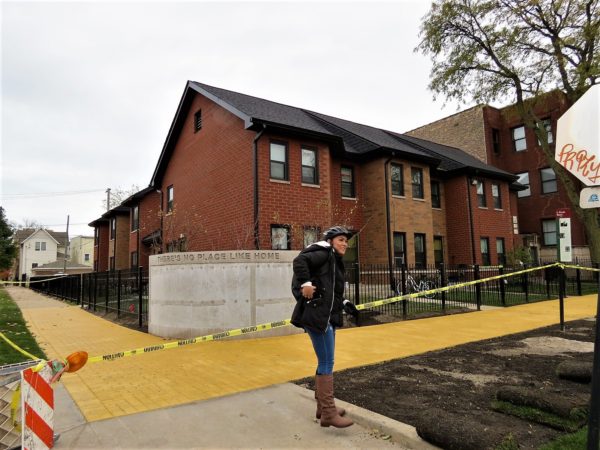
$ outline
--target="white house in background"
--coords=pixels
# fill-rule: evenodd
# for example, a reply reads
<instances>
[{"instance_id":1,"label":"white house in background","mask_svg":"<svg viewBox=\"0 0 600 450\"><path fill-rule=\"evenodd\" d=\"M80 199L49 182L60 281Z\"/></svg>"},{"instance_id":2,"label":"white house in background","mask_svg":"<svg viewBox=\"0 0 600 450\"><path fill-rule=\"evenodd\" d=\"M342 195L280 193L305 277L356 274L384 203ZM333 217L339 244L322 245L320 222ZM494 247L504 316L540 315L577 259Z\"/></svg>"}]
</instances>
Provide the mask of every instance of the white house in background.
<instances>
[{"instance_id":1,"label":"white house in background","mask_svg":"<svg viewBox=\"0 0 600 450\"><path fill-rule=\"evenodd\" d=\"M69 259L71 263L93 267L94 255L94 240L93 236L76 236L70 240L69 246L70 250Z\"/></svg>"},{"instance_id":2,"label":"white house in background","mask_svg":"<svg viewBox=\"0 0 600 450\"><path fill-rule=\"evenodd\" d=\"M28 279L32 273L32 269L37 267L57 260L59 242L46 230L42 229L38 229L26 238L20 245L19 273L22 277L24 273Z\"/></svg>"},{"instance_id":3,"label":"white house in background","mask_svg":"<svg viewBox=\"0 0 600 450\"><path fill-rule=\"evenodd\" d=\"M68 241L66 232L57 232L39 228L41 229L22 229L16 231L14 238L19 247L19 254L16 263L16 275L17 279L23 279L23 275L28 279L32 274L32 269L55 261L64 260Z\"/></svg>"}]
</instances>

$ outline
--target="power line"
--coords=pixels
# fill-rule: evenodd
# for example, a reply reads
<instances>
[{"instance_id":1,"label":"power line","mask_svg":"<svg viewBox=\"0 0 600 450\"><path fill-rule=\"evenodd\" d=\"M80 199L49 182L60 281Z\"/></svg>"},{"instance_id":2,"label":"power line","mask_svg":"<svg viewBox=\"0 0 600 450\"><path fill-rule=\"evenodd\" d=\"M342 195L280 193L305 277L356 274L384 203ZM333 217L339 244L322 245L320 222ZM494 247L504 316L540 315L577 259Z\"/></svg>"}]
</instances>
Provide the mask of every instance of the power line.
<instances>
[{"instance_id":1,"label":"power line","mask_svg":"<svg viewBox=\"0 0 600 450\"><path fill-rule=\"evenodd\" d=\"M75 195L89 193L101 192L105 192L104 188L100 189L81 190L73 191L52 192L40 193L24 193L10 194L0 195L0 198L7 199L20 199L27 198L50 197L58 196Z\"/></svg>"}]
</instances>

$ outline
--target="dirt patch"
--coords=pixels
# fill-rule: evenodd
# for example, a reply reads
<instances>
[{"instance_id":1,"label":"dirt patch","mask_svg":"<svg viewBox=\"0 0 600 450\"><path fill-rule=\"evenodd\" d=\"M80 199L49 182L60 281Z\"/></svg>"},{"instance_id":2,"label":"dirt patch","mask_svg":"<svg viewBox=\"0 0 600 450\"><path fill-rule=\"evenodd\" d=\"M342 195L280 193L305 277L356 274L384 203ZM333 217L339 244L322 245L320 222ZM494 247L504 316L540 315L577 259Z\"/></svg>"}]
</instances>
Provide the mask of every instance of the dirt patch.
<instances>
[{"instance_id":1,"label":"dirt patch","mask_svg":"<svg viewBox=\"0 0 600 450\"><path fill-rule=\"evenodd\" d=\"M560 379L556 373L557 366L563 361L576 361L591 363L593 359L594 321L580 320L567 323L564 331L555 326L478 342L384 363L337 372L335 376L336 397L399 421L416 426L423 436L439 446L448 449L495 449L502 443L509 448L535 449L565 433L554 428L494 410L492 404L499 389L508 386L526 388L548 398L559 398L577 404L589 402L590 384ZM314 388L312 378L298 381L307 387Z\"/></svg>"}]
</instances>

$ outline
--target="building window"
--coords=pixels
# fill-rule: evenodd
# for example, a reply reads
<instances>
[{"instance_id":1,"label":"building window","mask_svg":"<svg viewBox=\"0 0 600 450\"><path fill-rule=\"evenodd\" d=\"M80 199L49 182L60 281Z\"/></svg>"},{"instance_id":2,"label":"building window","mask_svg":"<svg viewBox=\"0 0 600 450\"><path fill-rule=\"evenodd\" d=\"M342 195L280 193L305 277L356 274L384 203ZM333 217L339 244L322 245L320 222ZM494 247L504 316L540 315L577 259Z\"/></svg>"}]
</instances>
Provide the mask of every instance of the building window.
<instances>
[{"instance_id":1,"label":"building window","mask_svg":"<svg viewBox=\"0 0 600 450\"><path fill-rule=\"evenodd\" d=\"M100 228L96 227L94 233L94 243L97 247L99 245L100 241L100 236L99 229Z\"/></svg>"},{"instance_id":2,"label":"building window","mask_svg":"<svg viewBox=\"0 0 600 450\"><path fill-rule=\"evenodd\" d=\"M38 266L38 263L32 263L32 269L35 268L39 267Z\"/></svg>"},{"instance_id":3,"label":"building window","mask_svg":"<svg viewBox=\"0 0 600 450\"><path fill-rule=\"evenodd\" d=\"M288 180L288 171L287 144L283 143L271 142L270 145L270 178L278 180Z\"/></svg>"},{"instance_id":4,"label":"building window","mask_svg":"<svg viewBox=\"0 0 600 450\"><path fill-rule=\"evenodd\" d=\"M501 194L500 185L496 184L492 184L491 186L493 202L493 205L495 209L502 209L502 201Z\"/></svg>"},{"instance_id":5,"label":"building window","mask_svg":"<svg viewBox=\"0 0 600 450\"><path fill-rule=\"evenodd\" d=\"M109 269L112 271L116 270L115 269L115 257L113 256L111 256L109 260Z\"/></svg>"},{"instance_id":6,"label":"building window","mask_svg":"<svg viewBox=\"0 0 600 450\"><path fill-rule=\"evenodd\" d=\"M403 166L398 164L391 164L391 183L392 195L400 196L404 196L403 171Z\"/></svg>"},{"instance_id":7,"label":"building window","mask_svg":"<svg viewBox=\"0 0 600 450\"><path fill-rule=\"evenodd\" d=\"M426 238L425 234L415 233L414 236L415 265L416 268L425 268L427 263L426 254L426 245L425 238Z\"/></svg>"},{"instance_id":8,"label":"building window","mask_svg":"<svg viewBox=\"0 0 600 450\"><path fill-rule=\"evenodd\" d=\"M319 185L318 169L318 165L317 150L306 148L302 148L302 183L314 185Z\"/></svg>"},{"instance_id":9,"label":"building window","mask_svg":"<svg viewBox=\"0 0 600 450\"><path fill-rule=\"evenodd\" d=\"M489 242L489 238L485 237L481 237L480 240L480 246L482 261L482 265L490 266L490 263Z\"/></svg>"},{"instance_id":10,"label":"building window","mask_svg":"<svg viewBox=\"0 0 600 450\"><path fill-rule=\"evenodd\" d=\"M137 251L133 251L132 253L131 251L131 268L137 268L138 266L138 253Z\"/></svg>"},{"instance_id":11,"label":"building window","mask_svg":"<svg viewBox=\"0 0 600 450\"><path fill-rule=\"evenodd\" d=\"M494 154L499 155L501 150L500 143L500 132L497 128L492 128L492 146Z\"/></svg>"},{"instance_id":12,"label":"building window","mask_svg":"<svg viewBox=\"0 0 600 450\"><path fill-rule=\"evenodd\" d=\"M173 185L171 185L167 187L167 205L166 212L169 213L173 211L174 207L174 190Z\"/></svg>"},{"instance_id":13,"label":"building window","mask_svg":"<svg viewBox=\"0 0 600 450\"><path fill-rule=\"evenodd\" d=\"M543 241L545 246L553 246L557 245L556 219L544 219L542 221Z\"/></svg>"},{"instance_id":14,"label":"building window","mask_svg":"<svg viewBox=\"0 0 600 450\"><path fill-rule=\"evenodd\" d=\"M478 206L483 208L487 207L487 202L485 192L485 187L484 182L480 181L481 180L476 180L476 187Z\"/></svg>"},{"instance_id":15,"label":"building window","mask_svg":"<svg viewBox=\"0 0 600 450\"><path fill-rule=\"evenodd\" d=\"M552 168L545 168L540 170L540 175L542 186L542 193L550 193L557 192L557 184L556 175Z\"/></svg>"},{"instance_id":16,"label":"building window","mask_svg":"<svg viewBox=\"0 0 600 450\"><path fill-rule=\"evenodd\" d=\"M89 262L90 260L90 255L89 253L85 253L84 256L84 260L85 262Z\"/></svg>"},{"instance_id":17,"label":"building window","mask_svg":"<svg viewBox=\"0 0 600 450\"><path fill-rule=\"evenodd\" d=\"M288 226L282 225L271 225L271 234L272 250L290 250L290 230Z\"/></svg>"},{"instance_id":18,"label":"building window","mask_svg":"<svg viewBox=\"0 0 600 450\"><path fill-rule=\"evenodd\" d=\"M443 238L440 236L434 236L434 261L436 266L438 266L444 262L443 251Z\"/></svg>"},{"instance_id":19,"label":"building window","mask_svg":"<svg viewBox=\"0 0 600 450\"><path fill-rule=\"evenodd\" d=\"M441 208L441 203L440 184L438 181L432 180L430 184L431 190L431 195L432 207L435 208Z\"/></svg>"},{"instance_id":20,"label":"building window","mask_svg":"<svg viewBox=\"0 0 600 450\"><path fill-rule=\"evenodd\" d=\"M526 145L525 126L520 126L512 129L512 135L514 150L518 152L526 150Z\"/></svg>"},{"instance_id":21,"label":"building window","mask_svg":"<svg viewBox=\"0 0 600 450\"><path fill-rule=\"evenodd\" d=\"M542 120L542 125L546 132L548 144L552 144L553 142L553 137L551 119L547 118ZM541 143L538 138L538 145L542 146L541 145Z\"/></svg>"},{"instance_id":22,"label":"building window","mask_svg":"<svg viewBox=\"0 0 600 450\"><path fill-rule=\"evenodd\" d=\"M349 198L355 198L355 188L354 183L353 168L348 166L341 166L341 181L342 197Z\"/></svg>"},{"instance_id":23,"label":"building window","mask_svg":"<svg viewBox=\"0 0 600 450\"><path fill-rule=\"evenodd\" d=\"M303 241L304 247L307 247L312 244L319 241L320 239L320 230L318 227L308 226L304 228L304 232Z\"/></svg>"},{"instance_id":24,"label":"building window","mask_svg":"<svg viewBox=\"0 0 600 450\"><path fill-rule=\"evenodd\" d=\"M131 211L132 211L131 231L135 231L138 230L139 226L139 206L137 205L133 207Z\"/></svg>"},{"instance_id":25,"label":"building window","mask_svg":"<svg viewBox=\"0 0 600 450\"><path fill-rule=\"evenodd\" d=\"M393 232L394 257L394 261L397 268L401 266L406 262L405 256L406 246L406 234L402 232Z\"/></svg>"},{"instance_id":26,"label":"building window","mask_svg":"<svg viewBox=\"0 0 600 450\"><path fill-rule=\"evenodd\" d=\"M505 251L504 238L497 238L496 241L496 247L498 262L499 265L506 265L506 258Z\"/></svg>"},{"instance_id":27,"label":"building window","mask_svg":"<svg viewBox=\"0 0 600 450\"><path fill-rule=\"evenodd\" d=\"M35 242L35 251L46 251L46 242L44 241L37 241L39 242Z\"/></svg>"},{"instance_id":28,"label":"building window","mask_svg":"<svg viewBox=\"0 0 600 450\"><path fill-rule=\"evenodd\" d=\"M423 173L422 169L413 167L411 169L412 197L418 199L424 199L423 178Z\"/></svg>"},{"instance_id":29,"label":"building window","mask_svg":"<svg viewBox=\"0 0 600 450\"><path fill-rule=\"evenodd\" d=\"M202 112L203 111L199 110L194 114L194 131L195 133L199 131L202 127Z\"/></svg>"},{"instance_id":30,"label":"building window","mask_svg":"<svg viewBox=\"0 0 600 450\"><path fill-rule=\"evenodd\" d=\"M519 198L523 197L527 197L531 195L531 192L529 178L529 174L528 172L525 172L516 174L519 177L517 181L517 182L527 187L527 189L518 192L517 194Z\"/></svg>"},{"instance_id":31,"label":"building window","mask_svg":"<svg viewBox=\"0 0 600 450\"><path fill-rule=\"evenodd\" d=\"M116 217L114 217L110 219L110 240L115 239L116 233Z\"/></svg>"}]
</instances>

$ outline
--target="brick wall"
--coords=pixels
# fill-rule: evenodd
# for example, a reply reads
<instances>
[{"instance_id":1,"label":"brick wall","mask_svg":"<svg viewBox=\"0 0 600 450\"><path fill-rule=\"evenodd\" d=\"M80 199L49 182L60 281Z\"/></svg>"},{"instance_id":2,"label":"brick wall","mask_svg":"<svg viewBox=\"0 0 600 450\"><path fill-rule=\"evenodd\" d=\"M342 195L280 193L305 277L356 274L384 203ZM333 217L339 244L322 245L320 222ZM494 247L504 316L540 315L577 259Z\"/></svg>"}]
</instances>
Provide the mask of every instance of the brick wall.
<instances>
[{"instance_id":1,"label":"brick wall","mask_svg":"<svg viewBox=\"0 0 600 450\"><path fill-rule=\"evenodd\" d=\"M95 225L95 231L97 228L99 235L99 241L97 246L95 243L94 250L94 267L96 267L98 271L107 271L109 267L108 265L109 239L109 222L102 222Z\"/></svg>"},{"instance_id":2,"label":"brick wall","mask_svg":"<svg viewBox=\"0 0 600 450\"><path fill-rule=\"evenodd\" d=\"M111 247L113 247L112 254L109 250L109 256L115 256L115 270L130 269L129 241L130 227L129 215L118 215L116 225L116 239L111 242Z\"/></svg>"},{"instance_id":3,"label":"brick wall","mask_svg":"<svg viewBox=\"0 0 600 450\"><path fill-rule=\"evenodd\" d=\"M480 238L489 237L490 262L494 265L499 263L496 249L496 238L503 238L505 245L505 253L513 249L512 209L509 192L508 183L482 178L477 178L484 182L487 204L485 208L478 206L476 188L467 177L458 177L447 181L445 186L447 215L446 220L448 237L448 263L453 264L472 264L472 246L474 246L475 264L482 264L480 245ZM491 191L491 183L499 183L502 201L502 209L494 209ZM473 222L473 237L472 239L469 221L469 209L468 196L470 196L472 218Z\"/></svg>"},{"instance_id":4,"label":"brick wall","mask_svg":"<svg viewBox=\"0 0 600 450\"><path fill-rule=\"evenodd\" d=\"M160 250L160 243L157 239L152 246L142 243L142 239L155 231L160 230L161 223L160 198L160 193L156 191L151 191L144 196L139 202L139 226L138 230L131 231L129 235L129 254L136 251L138 252L138 266L148 267L149 259L149 255L156 253ZM130 229L133 218L132 212L130 212ZM131 211L134 211L132 206Z\"/></svg>"},{"instance_id":5,"label":"brick wall","mask_svg":"<svg viewBox=\"0 0 600 450\"><path fill-rule=\"evenodd\" d=\"M429 124L406 133L407 135L420 138L461 149L482 161L487 162L487 158L485 144L485 130L483 114L484 105L479 105Z\"/></svg>"}]
</instances>

